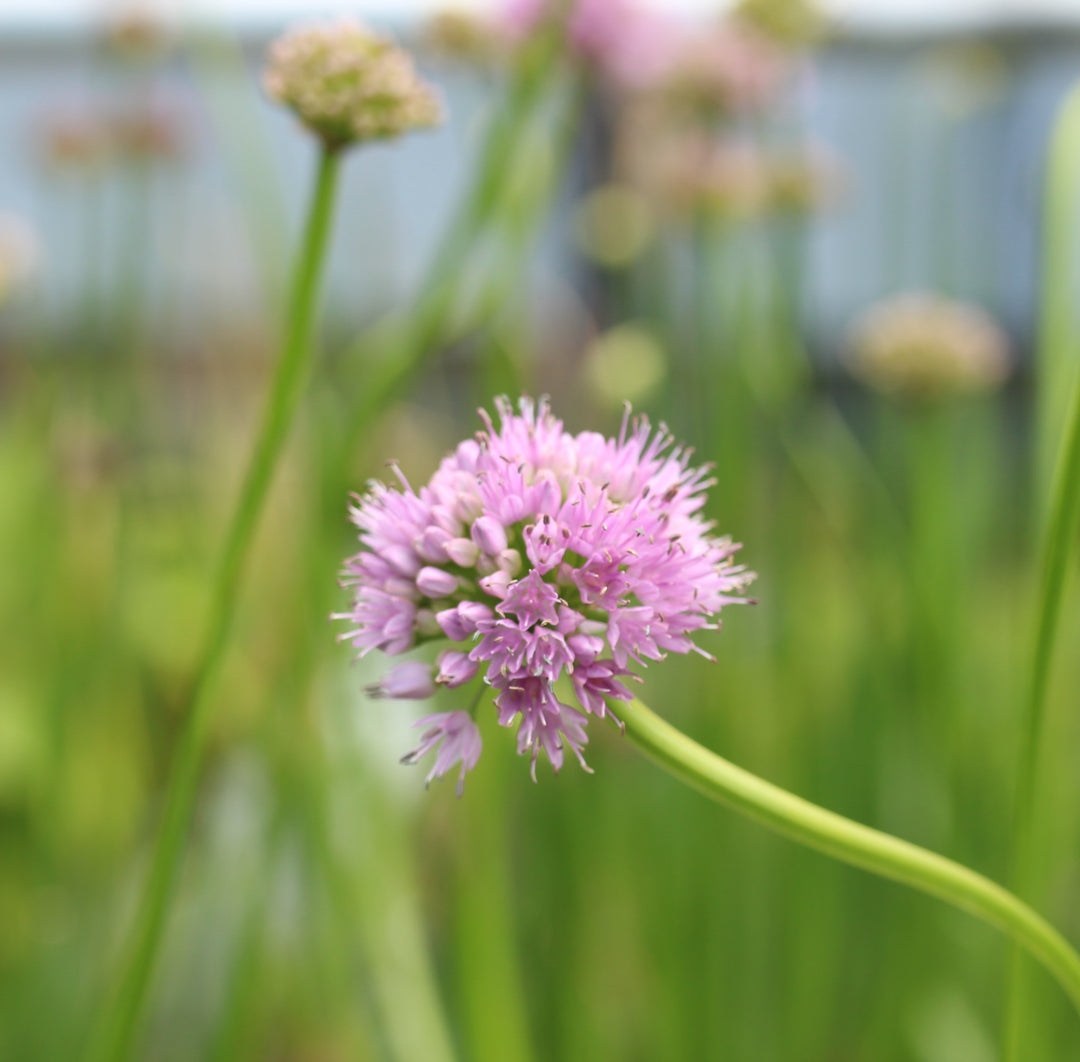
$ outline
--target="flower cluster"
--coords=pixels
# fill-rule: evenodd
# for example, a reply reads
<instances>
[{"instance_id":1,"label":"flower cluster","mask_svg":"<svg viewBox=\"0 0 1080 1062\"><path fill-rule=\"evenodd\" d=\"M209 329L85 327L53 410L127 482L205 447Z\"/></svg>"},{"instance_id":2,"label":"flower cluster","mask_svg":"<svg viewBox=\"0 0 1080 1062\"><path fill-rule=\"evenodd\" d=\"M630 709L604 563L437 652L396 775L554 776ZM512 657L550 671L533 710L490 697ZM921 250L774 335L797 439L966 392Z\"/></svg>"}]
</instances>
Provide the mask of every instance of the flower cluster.
<instances>
[{"instance_id":1,"label":"flower cluster","mask_svg":"<svg viewBox=\"0 0 1080 1062\"><path fill-rule=\"evenodd\" d=\"M851 362L854 373L878 391L912 401L930 401L952 395L994 389L1009 373L1008 339L995 321L979 307L927 294L905 294L873 306L856 323L852 331Z\"/></svg>"},{"instance_id":2,"label":"flower cluster","mask_svg":"<svg viewBox=\"0 0 1080 1062\"><path fill-rule=\"evenodd\" d=\"M544 402L521 399L518 413L502 398L498 427L482 412L485 429L445 458L428 484L415 492L399 472L400 489L376 483L351 511L363 549L347 562L344 583L356 589L352 610L334 618L349 619L352 628L342 636L364 654L374 649L396 656L426 641L449 639L434 668L412 660L394 667L372 693L387 697L425 698L441 687L459 687L480 674L494 690L499 724L517 727L518 752L531 754L533 777L541 751L558 771L567 748L583 763L587 716L607 717L609 700L630 700L631 666L698 649L690 638L727 604L747 601L740 593L754 576L732 561L738 545L714 535L701 513L708 481L706 469L690 467L690 451L676 447L664 427L654 433L646 419L626 417L616 440L591 432L569 435ZM440 776L460 761L462 778L480 754L480 735L468 711L428 716L421 747L406 757L407 763L443 742L431 776ZM577 706L565 702L571 689Z\"/></svg>"},{"instance_id":3,"label":"flower cluster","mask_svg":"<svg viewBox=\"0 0 1080 1062\"><path fill-rule=\"evenodd\" d=\"M409 53L353 20L344 19L337 22L300 26L273 43L263 83L268 96L292 109L301 121L332 150L363 141L393 137L410 130L438 125L443 111L436 92L417 76Z\"/></svg>"}]
</instances>

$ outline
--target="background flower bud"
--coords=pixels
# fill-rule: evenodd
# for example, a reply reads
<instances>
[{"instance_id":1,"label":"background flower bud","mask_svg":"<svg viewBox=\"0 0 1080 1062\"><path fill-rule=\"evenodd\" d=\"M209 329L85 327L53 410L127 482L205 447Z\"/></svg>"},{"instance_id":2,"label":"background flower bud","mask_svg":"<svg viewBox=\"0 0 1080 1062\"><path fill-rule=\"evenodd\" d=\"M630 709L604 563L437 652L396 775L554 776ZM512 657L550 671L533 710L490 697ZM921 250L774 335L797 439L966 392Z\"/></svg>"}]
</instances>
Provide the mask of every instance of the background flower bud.
<instances>
[{"instance_id":1,"label":"background flower bud","mask_svg":"<svg viewBox=\"0 0 1080 1062\"><path fill-rule=\"evenodd\" d=\"M458 580L453 574L436 567L428 566L421 569L417 576L416 582L417 588L421 593L430 598L444 597L453 593L458 587Z\"/></svg>"},{"instance_id":2,"label":"background flower bud","mask_svg":"<svg viewBox=\"0 0 1080 1062\"><path fill-rule=\"evenodd\" d=\"M473 523L471 530L471 537L482 552L494 556L507 548L508 541L505 529L498 521L489 516L482 516Z\"/></svg>"},{"instance_id":3,"label":"background flower bud","mask_svg":"<svg viewBox=\"0 0 1080 1062\"><path fill-rule=\"evenodd\" d=\"M382 699L386 698L419 700L426 699L434 695L436 689L432 676L432 669L430 665L417 661L407 661L396 665L389 670L379 683L367 687L367 694L374 699Z\"/></svg>"}]
</instances>

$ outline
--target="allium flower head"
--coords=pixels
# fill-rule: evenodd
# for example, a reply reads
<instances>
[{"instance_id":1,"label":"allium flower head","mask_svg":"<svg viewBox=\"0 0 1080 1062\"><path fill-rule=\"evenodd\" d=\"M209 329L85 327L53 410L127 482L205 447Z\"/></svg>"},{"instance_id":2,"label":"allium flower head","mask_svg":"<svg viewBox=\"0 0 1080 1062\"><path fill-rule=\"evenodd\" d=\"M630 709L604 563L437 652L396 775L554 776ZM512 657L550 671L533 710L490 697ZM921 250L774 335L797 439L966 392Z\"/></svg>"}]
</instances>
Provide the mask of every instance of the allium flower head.
<instances>
[{"instance_id":1,"label":"allium flower head","mask_svg":"<svg viewBox=\"0 0 1080 1062\"><path fill-rule=\"evenodd\" d=\"M39 122L41 159L48 168L60 172L80 171L87 172L98 170L108 159L112 146L107 114L80 109L66 108L43 115Z\"/></svg>"},{"instance_id":2,"label":"allium flower head","mask_svg":"<svg viewBox=\"0 0 1080 1062\"><path fill-rule=\"evenodd\" d=\"M134 3L126 1L111 12L104 25L104 44L115 57L132 62L152 62L161 59L174 39L172 29L159 14L144 3Z\"/></svg>"},{"instance_id":3,"label":"allium flower head","mask_svg":"<svg viewBox=\"0 0 1080 1062\"><path fill-rule=\"evenodd\" d=\"M837 162L821 149L813 149L800 155L781 156L770 163L768 177L768 205L777 212L791 216L808 215L832 205L840 194L843 184L843 174Z\"/></svg>"},{"instance_id":4,"label":"allium flower head","mask_svg":"<svg viewBox=\"0 0 1080 1062\"><path fill-rule=\"evenodd\" d=\"M189 142L181 113L158 104L148 106L129 112L120 112L111 117L109 128L114 151L119 158L132 163L161 162L165 163L182 161L186 153Z\"/></svg>"},{"instance_id":5,"label":"allium flower head","mask_svg":"<svg viewBox=\"0 0 1080 1062\"><path fill-rule=\"evenodd\" d=\"M541 751L558 771L568 748L583 765L588 716L607 717L609 701L630 700L631 669L674 652L700 651L691 639L727 604L745 602L742 592L754 575L732 561L739 545L715 535L702 514L708 471L690 466L690 451L676 446L664 427L654 433L646 419L625 417L618 438L567 433L545 403L522 398L517 413L506 399L498 400L499 425L481 413L486 428L445 458L428 484L416 492L399 472L397 488L375 482L350 512L363 548L347 562L343 582L355 592L351 610L336 617L352 624L343 637L364 654L377 649L394 656L430 640L451 643L439 656L433 686L459 687L479 673L494 690L498 723L517 728L518 751L531 756L533 777ZM439 745L435 775L460 760L463 772L474 765L480 749L479 733L467 711L430 716L420 747L406 759L410 762ZM433 688L417 668L398 665L376 689L377 695L423 697Z\"/></svg>"},{"instance_id":6,"label":"allium flower head","mask_svg":"<svg viewBox=\"0 0 1080 1062\"><path fill-rule=\"evenodd\" d=\"M676 210L705 210L720 217L734 220L751 218L763 212L768 202L769 174L766 161L753 146L733 141L710 142L687 136L682 154L672 154L664 192L667 202Z\"/></svg>"},{"instance_id":7,"label":"allium flower head","mask_svg":"<svg viewBox=\"0 0 1080 1062\"><path fill-rule=\"evenodd\" d=\"M524 37L549 19L560 19L565 23L568 42L580 58L622 86L637 87L652 83L668 66L683 37L682 26L674 19L638 0L505 0L502 18L506 31L511 38Z\"/></svg>"},{"instance_id":8,"label":"allium flower head","mask_svg":"<svg viewBox=\"0 0 1080 1062\"><path fill-rule=\"evenodd\" d=\"M409 130L436 126L442 118L441 102L433 89L419 78L407 52L353 20L343 19L337 22L310 24L293 29L272 45L263 83L268 96L289 107L331 149L365 141L395 137Z\"/></svg>"},{"instance_id":9,"label":"allium flower head","mask_svg":"<svg viewBox=\"0 0 1080 1062\"><path fill-rule=\"evenodd\" d=\"M751 25L728 18L714 23L706 32L688 35L671 58L668 70L655 86L669 104L681 112L709 122L763 111L775 102L792 74L791 55Z\"/></svg>"},{"instance_id":10,"label":"allium flower head","mask_svg":"<svg viewBox=\"0 0 1080 1062\"><path fill-rule=\"evenodd\" d=\"M41 265L42 251L38 235L23 218L15 214L0 212L0 307L4 304L10 296L34 277Z\"/></svg>"},{"instance_id":11,"label":"allium flower head","mask_svg":"<svg viewBox=\"0 0 1080 1062\"><path fill-rule=\"evenodd\" d=\"M486 68L496 66L505 47L498 26L491 20L471 12L452 8L434 13L424 28L423 43L437 55L471 66Z\"/></svg>"},{"instance_id":12,"label":"allium flower head","mask_svg":"<svg viewBox=\"0 0 1080 1062\"><path fill-rule=\"evenodd\" d=\"M816 0L738 0L731 13L734 19L754 28L783 46L793 49L805 48L818 44L828 31L828 17Z\"/></svg>"},{"instance_id":13,"label":"allium flower head","mask_svg":"<svg viewBox=\"0 0 1080 1062\"><path fill-rule=\"evenodd\" d=\"M884 393L915 401L928 401L955 394L993 389L1003 381L1009 371L1008 340L996 322L981 308L932 295L908 293L872 307L856 323L852 331L851 360L853 371L866 383Z\"/></svg>"}]
</instances>

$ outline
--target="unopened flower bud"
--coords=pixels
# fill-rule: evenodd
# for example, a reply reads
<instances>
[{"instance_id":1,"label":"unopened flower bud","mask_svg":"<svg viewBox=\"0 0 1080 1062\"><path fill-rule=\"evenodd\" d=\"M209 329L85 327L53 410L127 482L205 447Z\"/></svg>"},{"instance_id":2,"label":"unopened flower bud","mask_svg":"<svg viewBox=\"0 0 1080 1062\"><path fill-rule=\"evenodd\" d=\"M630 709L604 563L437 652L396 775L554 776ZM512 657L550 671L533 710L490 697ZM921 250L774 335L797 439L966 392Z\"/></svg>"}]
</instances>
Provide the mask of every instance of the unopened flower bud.
<instances>
[{"instance_id":1,"label":"unopened flower bud","mask_svg":"<svg viewBox=\"0 0 1080 1062\"><path fill-rule=\"evenodd\" d=\"M444 597L453 593L458 587L458 580L454 575L442 569L430 566L421 569L416 578L417 589L425 596L429 598L435 598Z\"/></svg>"},{"instance_id":2,"label":"unopened flower bud","mask_svg":"<svg viewBox=\"0 0 1080 1062\"><path fill-rule=\"evenodd\" d=\"M452 538L448 532L439 527L428 527L420 538L414 542L414 549L424 559L434 564L445 563L449 558L446 548L446 543Z\"/></svg>"},{"instance_id":3,"label":"unopened flower bud","mask_svg":"<svg viewBox=\"0 0 1080 1062\"><path fill-rule=\"evenodd\" d=\"M499 570L505 572L512 577L516 577L522 568L522 559L520 553L514 549L504 549L497 555L496 562Z\"/></svg>"},{"instance_id":4,"label":"unopened flower bud","mask_svg":"<svg viewBox=\"0 0 1080 1062\"><path fill-rule=\"evenodd\" d=\"M434 525L444 530L452 537L460 536L462 532L462 523L451 506L439 504L432 507L431 514Z\"/></svg>"},{"instance_id":5,"label":"unopened flower bud","mask_svg":"<svg viewBox=\"0 0 1080 1062\"><path fill-rule=\"evenodd\" d=\"M382 699L386 698L420 700L433 696L436 691L430 666L418 661L407 661L394 666L382 679L379 683L367 687L367 694L374 699Z\"/></svg>"},{"instance_id":6,"label":"unopened flower bud","mask_svg":"<svg viewBox=\"0 0 1080 1062\"><path fill-rule=\"evenodd\" d=\"M471 537L482 552L494 556L507 548L508 542L505 528L496 520L489 516L482 516L473 523L471 530Z\"/></svg>"},{"instance_id":7,"label":"unopened flower bud","mask_svg":"<svg viewBox=\"0 0 1080 1062\"><path fill-rule=\"evenodd\" d=\"M451 474L451 481L453 489L457 495L455 500L454 511L463 519L469 522L473 521L483 513L484 509L483 501L478 492L475 480L467 472L459 471Z\"/></svg>"},{"instance_id":8,"label":"unopened flower bud","mask_svg":"<svg viewBox=\"0 0 1080 1062\"><path fill-rule=\"evenodd\" d=\"M576 659L582 663L590 663L597 658L604 648L604 639L598 635L593 635L577 633L567 637L567 644L573 652Z\"/></svg>"},{"instance_id":9,"label":"unopened flower bud","mask_svg":"<svg viewBox=\"0 0 1080 1062\"><path fill-rule=\"evenodd\" d=\"M456 607L443 610L436 614L435 618L443 633L452 641L464 641L474 634L480 621L493 618L492 610L479 602L463 602Z\"/></svg>"},{"instance_id":10,"label":"unopened flower bud","mask_svg":"<svg viewBox=\"0 0 1080 1062\"><path fill-rule=\"evenodd\" d=\"M470 636L476 631L480 622L491 619L493 615L491 608L481 602L467 601L461 603L457 608L462 621L466 626Z\"/></svg>"},{"instance_id":11,"label":"unopened flower bud","mask_svg":"<svg viewBox=\"0 0 1080 1062\"><path fill-rule=\"evenodd\" d=\"M498 571L479 580L479 586L486 593L499 598L504 597L510 584L513 580L511 576L506 572L502 571Z\"/></svg>"},{"instance_id":12,"label":"unopened flower bud","mask_svg":"<svg viewBox=\"0 0 1080 1062\"><path fill-rule=\"evenodd\" d=\"M394 137L413 129L427 128L440 123L443 107L433 89L418 77L409 54L354 20L343 19L337 22L311 24L295 28L273 43L263 82L267 95L292 109L300 119L331 151L365 141Z\"/></svg>"},{"instance_id":13,"label":"unopened flower bud","mask_svg":"<svg viewBox=\"0 0 1080 1062\"><path fill-rule=\"evenodd\" d=\"M472 567L477 561L479 550L476 544L468 538L455 538L447 541L444 547L451 561L462 567Z\"/></svg>"},{"instance_id":14,"label":"unopened flower bud","mask_svg":"<svg viewBox=\"0 0 1080 1062\"><path fill-rule=\"evenodd\" d=\"M438 657L439 671L435 678L436 685L455 688L464 684L472 679L477 673L479 669L479 662L470 659L469 654L456 650L447 650Z\"/></svg>"},{"instance_id":15,"label":"unopened flower bud","mask_svg":"<svg viewBox=\"0 0 1080 1062\"><path fill-rule=\"evenodd\" d=\"M381 552L381 557L386 561L399 573L410 577L415 576L421 566L414 552L406 546L398 545L391 545Z\"/></svg>"}]
</instances>

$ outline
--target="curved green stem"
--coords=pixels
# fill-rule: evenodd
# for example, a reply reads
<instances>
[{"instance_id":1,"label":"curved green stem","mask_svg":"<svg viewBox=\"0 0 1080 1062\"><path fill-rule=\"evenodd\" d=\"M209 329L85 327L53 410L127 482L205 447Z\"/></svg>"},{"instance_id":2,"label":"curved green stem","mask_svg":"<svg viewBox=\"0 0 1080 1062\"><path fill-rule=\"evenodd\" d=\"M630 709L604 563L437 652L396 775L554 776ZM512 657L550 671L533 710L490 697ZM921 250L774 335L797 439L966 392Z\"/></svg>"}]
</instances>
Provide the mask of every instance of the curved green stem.
<instances>
[{"instance_id":1,"label":"curved green stem","mask_svg":"<svg viewBox=\"0 0 1080 1062\"><path fill-rule=\"evenodd\" d=\"M1011 893L989 879L949 859L826 810L761 779L704 748L636 701L611 705L630 738L645 753L685 783L801 843L847 863L945 900L1004 931L1041 963L1057 979L1080 1015L1080 956L1048 922Z\"/></svg>"},{"instance_id":2,"label":"curved green stem","mask_svg":"<svg viewBox=\"0 0 1080 1062\"><path fill-rule=\"evenodd\" d=\"M1036 784L1045 728L1046 703L1077 524L1080 519L1080 373L1076 366L1077 331L1073 318L1075 252L1070 234L1074 232L1080 201L1076 191L1080 175L1080 83L1070 93L1058 116L1048 167L1043 236L1044 271L1038 359L1037 482L1041 488L1049 481L1049 502L1042 524L1042 555L1028 677L1023 711L1013 824L1011 886L1022 896L1029 897L1034 885L1034 825L1036 817ZM1026 979L1022 954L1014 952L1009 966L1004 1013L1002 1058L1006 1062L1020 1058Z\"/></svg>"},{"instance_id":3,"label":"curved green stem","mask_svg":"<svg viewBox=\"0 0 1080 1062\"><path fill-rule=\"evenodd\" d=\"M236 611L243 568L278 459L284 447L306 381L340 162L337 152L323 151L296 272L283 351L275 372L266 409L228 533L213 593L208 631L197 671L190 709L184 723L164 798L162 821L139 902L127 952L123 958L119 980L89 1053L96 1062L112 1062L129 1056L154 967L194 805L216 681L225 658L228 639Z\"/></svg>"}]
</instances>

